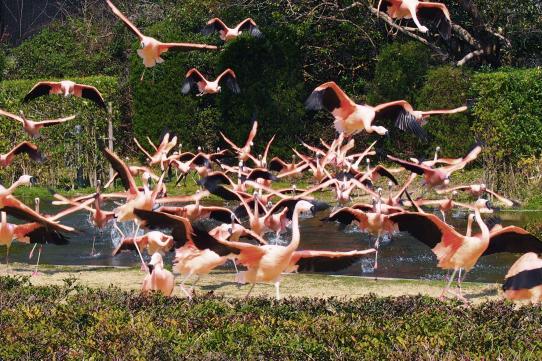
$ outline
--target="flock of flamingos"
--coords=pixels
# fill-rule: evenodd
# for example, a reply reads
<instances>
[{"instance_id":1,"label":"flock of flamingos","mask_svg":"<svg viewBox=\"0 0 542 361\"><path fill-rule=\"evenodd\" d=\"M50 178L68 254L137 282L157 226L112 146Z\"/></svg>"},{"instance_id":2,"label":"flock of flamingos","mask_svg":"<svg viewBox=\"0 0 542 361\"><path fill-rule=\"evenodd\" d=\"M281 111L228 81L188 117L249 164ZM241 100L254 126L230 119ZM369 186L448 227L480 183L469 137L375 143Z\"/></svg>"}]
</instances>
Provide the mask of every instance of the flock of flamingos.
<instances>
[{"instance_id":1,"label":"flock of flamingos","mask_svg":"<svg viewBox=\"0 0 542 361\"><path fill-rule=\"evenodd\" d=\"M468 107L437 111L417 111L404 99L374 106L354 103L333 81L316 87L305 103L308 110L326 110L332 114L338 135L331 143L322 142L317 146L303 143L304 151L293 149L292 162L275 157L267 161L274 137L269 140L262 155L252 153L259 122L254 121L245 144L237 145L221 133L230 148L206 154L200 147L196 152L182 152L175 136L166 133L156 146L149 140L153 150L148 151L135 141L149 161L145 166L128 165L110 149L103 149L103 153L116 173L102 188L106 188L118 178L126 191L103 193L100 184L95 194L71 199L56 193L54 204L68 206L65 210L53 215L40 214L38 198L34 210L11 194L19 186L34 183L31 176L23 175L8 188L0 187L0 244L7 246L6 264L12 240L39 245L39 253L44 244L66 245L69 241L66 235L76 230L58 222L61 218L73 212L88 211L97 229L112 221L118 230L117 222L134 222L135 233L130 237L125 236L113 252L137 251L145 274L142 292L154 290L170 296L174 288L174 274L164 268L163 255L174 250L173 272L181 275L180 289L189 298L194 288L188 290L186 283L189 278L203 276L228 261L234 261L237 282L253 285L260 282L274 283L278 300L281 277L284 273L300 271L331 272L345 268L365 257L374 257L374 268L378 268L378 251L381 237L399 232L407 232L431 248L438 260L437 266L452 272L440 297L450 293L465 301L460 283L481 257L500 252L525 253L510 268L503 285L505 298L542 301L542 260L536 254L542 252L542 241L523 229L513 226L503 227L495 217L484 219L481 215L492 212L491 198L508 207L514 203L480 184L451 187L451 176L476 159L482 149L482 144L475 144L465 156L460 158L440 158L437 150L431 160L399 159L387 154L388 162L398 166L392 170L380 164L372 166L369 157L375 155L375 142L362 152L354 153L354 134L363 131L385 136L389 131L377 123L383 119L392 120L399 129L413 134L423 141L428 138L423 126L431 115L466 111ZM331 206L314 198L315 191L333 190L337 205L323 222L337 222L344 226L352 224L375 236L374 248L344 252L300 250L300 215L312 215ZM383 0L377 6L394 18L412 18L421 32L429 31L419 21L435 26L444 39L450 38L451 21L445 5L411 0ZM138 54L147 68L164 61L160 55L172 48L214 50L216 46L185 43L163 43L142 33L108 0L109 9L141 40ZM97 88L65 80L60 82L41 81L30 90L22 102L51 94L88 98L101 108L106 105ZM236 94L241 91L233 70L228 69L211 82L196 69L191 69L186 75L181 91L184 95L195 91L200 96L222 92L222 85ZM209 35L217 31L223 41L232 41L242 33L257 37L264 36L253 19L246 19L234 28L229 28L218 18L209 21L202 31ZM172 168L180 175L177 184L196 173L200 189L190 196L168 196L164 176ZM36 121L0 110L0 115L19 121L31 137L38 136L41 128L69 121L74 116L55 120ZM0 165L7 168L17 155L26 153L34 161L43 161L37 145L25 140L0 158ZM455 206L469 209L467 232L462 235L446 222L446 216ZM447 196L442 199L431 200L412 196L407 188L420 175L425 186ZM314 185L309 189L273 189L273 181L303 177L311 179ZM283 234L291 227L291 241L286 245L269 244L264 237L268 232ZM236 206L231 208L202 205L201 200L212 194ZM472 203L460 203L453 198L459 191L472 195ZM380 177L387 178L389 190L385 194L375 184ZM370 202L351 204L353 193L366 195ZM121 202L111 211L103 210L103 203L112 201ZM7 224L7 214L27 223ZM399 171L408 174L402 185L397 179ZM424 211L426 206L438 209L440 216ZM146 263L143 256L146 250L151 262ZM451 286L456 277L457 291ZM148 232L139 236L140 227ZM160 175L154 174L152 168L160 170ZM137 185L136 178L141 178L142 186ZM479 231L472 230L475 222Z\"/></svg>"}]
</instances>

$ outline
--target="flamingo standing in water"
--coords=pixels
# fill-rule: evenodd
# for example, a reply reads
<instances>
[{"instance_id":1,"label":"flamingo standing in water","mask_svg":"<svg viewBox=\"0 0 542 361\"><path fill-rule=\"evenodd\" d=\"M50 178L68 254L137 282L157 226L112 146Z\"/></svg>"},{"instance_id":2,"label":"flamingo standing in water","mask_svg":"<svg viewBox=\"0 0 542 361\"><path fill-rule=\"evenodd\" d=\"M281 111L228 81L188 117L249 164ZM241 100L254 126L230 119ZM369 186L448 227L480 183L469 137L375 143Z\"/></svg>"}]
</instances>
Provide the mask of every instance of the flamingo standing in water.
<instances>
[{"instance_id":1,"label":"flamingo standing in water","mask_svg":"<svg viewBox=\"0 0 542 361\"><path fill-rule=\"evenodd\" d=\"M223 83L235 94L240 94L240 89L237 80L236 75L233 70L229 68L224 71L213 81L207 80L196 68L192 68L186 73L185 80L183 83L181 92L184 96L196 89L200 92L195 96L202 96L208 94L213 94L220 93L222 89L221 84Z\"/></svg>"},{"instance_id":2,"label":"flamingo standing in water","mask_svg":"<svg viewBox=\"0 0 542 361\"><path fill-rule=\"evenodd\" d=\"M235 39L240 35L245 32L254 37L258 38L263 35L252 18L248 18L240 22L235 28L231 28L227 27L223 21L218 18L213 18L207 22L206 26L202 30L203 35L209 35L215 32L218 32L221 39L226 42Z\"/></svg>"},{"instance_id":3,"label":"flamingo standing in water","mask_svg":"<svg viewBox=\"0 0 542 361\"><path fill-rule=\"evenodd\" d=\"M154 253L151 258L151 261L147 265L149 272L146 276L143 282L141 290L142 293L147 293L150 291L159 291L165 296L169 297L172 293L174 288L174 277L172 273L164 268L163 259L160 253Z\"/></svg>"},{"instance_id":4,"label":"flamingo standing in water","mask_svg":"<svg viewBox=\"0 0 542 361\"><path fill-rule=\"evenodd\" d=\"M109 0L105 0L112 11L126 26L130 30L140 39L140 47L137 51L138 56L143 59L143 63L146 68L154 67L157 63L161 63L165 60L161 56L162 53L166 52L171 48L190 50L216 50L218 47L211 45L187 43L164 43L159 41L154 38L145 35Z\"/></svg>"},{"instance_id":5,"label":"flamingo standing in water","mask_svg":"<svg viewBox=\"0 0 542 361\"><path fill-rule=\"evenodd\" d=\"M61 124L67 121L75 119L75 115L69 117L61 118L53 120L35 121L26 118L22 112L20 116L4 111L0 109L0 115L18 121L22 124L24 131L29 135L34 138L39 137L41 128Z\"/></svg>"},{"instance_id":6,"label":"flamingo standing in water","mask_svg":"<svg viewBox=\"0 0 542 361\"><path fill-rule=\"evenodd\" d=\"M47 81L41 81L35 84L28 94L23 98L23 103L27 102L41 96L53 94L59 94L65 97L74 96L89 99L103 109L107 108L105 102L101 94L96 87L88 85L76 83L70 80L63 80L59 82Z\"/></svg>"},{"instance_id":7,"label":"flamingo standing in water","mask_svg":"<svg viewBox=\"0 0 542 361\"><path fill-rule=\"evenodd\" d=\"M377 10L387 12L390 17L394 19L412 19L417 27L422 33L426 33L429 29L420 23L420 20L426 22L433 24L437 27L440 34L446 41L450 39L452 27L449 11L445 4L421 0L379 0Z\"/></svg>"}]
</instances>

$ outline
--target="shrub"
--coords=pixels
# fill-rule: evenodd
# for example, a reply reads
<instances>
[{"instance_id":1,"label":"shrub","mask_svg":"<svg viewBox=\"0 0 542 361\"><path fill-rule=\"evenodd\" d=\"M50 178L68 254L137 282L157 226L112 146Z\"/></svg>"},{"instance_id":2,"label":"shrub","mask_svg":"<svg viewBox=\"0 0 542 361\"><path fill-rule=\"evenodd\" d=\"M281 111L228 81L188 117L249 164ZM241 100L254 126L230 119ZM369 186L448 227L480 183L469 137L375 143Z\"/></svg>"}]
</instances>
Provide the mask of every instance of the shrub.
<instances>
[{"instance_id":1,"label":"shrub","mask_svg":"<svg viewBox=\"0 0 542 361\"><path fill-rule=\"evenodd\" d=\"M514 164L524 157L539 156L542 149L542 109L540 105L542 101L542 70L536 69L507 69L495 72L475 74L472 79L472 91L477 100L474 110L475 120L473 124L473 130L475 135L486 142L487 150L484 154L485 163L500 164Z\"/></svg>"},{"instance_id":2,"label":"shrub","mask_svg":"<svg viewBox=\"0 0 542 361\"><path fill-rule=\"evenodd\" d=\"M98 178L102 178L108 169L99 149L107 134L108 113L84 98L72 98L66 99L59 96L50 96L42 97L21 105L21 101L37 80L15 80L0 82L0 108L15 114L22 110L28 118L37 120L52 119L73 115L77 115L76 119L68 122L41 130L42 138L32 139L24 132L20 123L2 117L0 124L0 147L3 153L25 138L36 143L41 151L47 158L42 164L38 164L24 157L18 156L13 165L1 170L0 175L7 184L23 172L27 172L39 177L41 183L56 186L74 186L78 168L82 170L84 179L92 184ZM121 146L124 135L119 125L118 103L121 96L118 91L116 79L111 77L98 76L83 78L73 78L74 81L96 86L102 94L107 103L112 101L115 136L117 140L116 147ZM77 133L75 125L81 125L81 132Z\"/></svg>"},{"instance_id":3,"label":"shrub","mask_svg":"<svg viewBox=\"0 0 542 361\"><path fill-rule=\"evenodd\" d=\"M0 358L4 360L21 359L211 359L357 359L511 359L539 359L542 355L542 310L540 306L518 307L506 302L490 302L465 308L455 303L445 303L426 297L379 298L372 296L352 300L293 298L278 302L266 298L230 299L208 295L195 298L192 302L175 297L167 298L157 295L144 296L115 289L90 289L71 284L67 279L64 286L32 287L28 280L0 277L0 325L3 341L0 345Z\"/></svg>"},{"instance_id":4,"label":"shrub","mask_svg":"<svg viewBox=\"0 0 542 361\"><path fill-rule=\"evenodd\" d=\"M447 66L443 66L430 69L427 73L425 82L416 96L416 108L420 110L445 109L452 109L464 105L469 95L470 79L470 73L462 68ZM444 156L456 157L463 156L470 146L474 143L475 139L471 132L471 128L473 117L467 112L452 115L436 116L430 117L425 128L431 136L432 140L431 145L431 150L437 146L441 147Z\"/></svg>"}]
</instances>

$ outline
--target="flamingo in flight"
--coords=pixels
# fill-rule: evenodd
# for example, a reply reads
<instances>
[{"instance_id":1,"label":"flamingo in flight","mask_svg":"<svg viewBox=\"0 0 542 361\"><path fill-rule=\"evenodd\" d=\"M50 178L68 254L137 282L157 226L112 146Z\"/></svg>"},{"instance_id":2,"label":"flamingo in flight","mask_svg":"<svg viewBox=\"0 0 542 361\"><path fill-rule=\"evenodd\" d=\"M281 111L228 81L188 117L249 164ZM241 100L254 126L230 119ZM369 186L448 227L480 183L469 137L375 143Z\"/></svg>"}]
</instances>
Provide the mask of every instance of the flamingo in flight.
<instances>
[{"instance_id":1,"label":"flamingo in flight","mask_svg":"<svg viewBox=\"0 0 542 361\"><path fill-rule=\"evenodd\" d=\"M258 121L253 121L251 130L243 147L239 147L228 138L221 132L220 133L223 138L232 148L238 155L239 160L246 162L249 158L252 158L251 151L252 146L254 145L253 141L257 133L258 127Z\"/></svg>"},{"instance_id":2,"label":"flamingo in flight","mask_svg":"<svg viewBox=\"0 0 542 361\"><path fill-rule=\"evenodd\" d=\"M34 121L26 118L22 111L20 116L10 113L0 109L0 116L4 116L11 119L15 120L21 123L25 132L32 137L37 138L40 134L41 128L61 124L67 121L75 119L76 116L74 115L68 117L51 120L38 121Z\"/></svg>"},{"instance_id":3,"label":"flamingo in flight","mask_svg":"<svg viewBox=\"0 0 542 361\"><path fill-rule=\"evenodd\" d=\"M377 7L379 11L387 12L390 17L394 19L412 19L417 27L422 33L426 33L429 29L420 23L420 21L430 23L436 27L444 40L448 41L451 36L452 25L450 17L449 11L445 4L420 0L380 0Z\"/></svg>"},{"instance_id":4,"label":"flamingo in flight","mask_svg":"<svg viewBox=\"0 0 542 361\"><path fill-rule=\"evenodd\" d=\"M135 137L133 138L135 143L142 152L146 155L149 160L149 165L160 164L163 171L164 165L168 159L167 155L177 144L177 136L173 136L170 141L170 133L165 133L161 139L160 143L157 147L149 140L155 151L152 156L145 148L144 149Z\"/></svg>"},{"instance_id":5,"label":"flamingo in flight","mask_svg":"<svg viewBox=\"0 0 542 361\"><path fill-rule=\"evenodd\" d=\"M475 160L482 151L482 147L480 143L476 143L467 154L467 155L454 164L452 164L438 168L434 168L421 164L402 160L389 155L387 157L392 161L398 164L407 170L423 176L425 185L431 188L447 186L450 180L451 174L456 171L463 169L467 164Z\"/></svg>"},{"instance_id":6,"label":"flamingo in flight","mask_svg":"<svg viewBox=\"0 0 542 361\"><path fill-rule=\"evenodd\" d=\"M223 84L235 94L240 94L240 88L237 82L237 77L233 70L229 68L222 72L214 81L210 81L205 78L198 69L192 68L187 72L182 87L181 92L184 96L196 89L200 92L195 96L202 96L208 94L214 94L219 93L223 90L221 84Z\"/></svg>"},{"instance_id":7,"label":"flamingo in flight","mask_svg":"<svg viewBox=\"0 0 542 361\"><path fill-rule=\"evenodd\" d=\"M166 52L171 48L189 50L217 50L216 46L204 44L184 43L163 43L154 38L144 35L117 7L109 0L106 1L113 13L126 25L126 27L139 38L141 48L137 50L138 56L143 59L143 63L146 68L154 67L157 63L161 63L165 60L161 56L162 53Z\"/></svg>"},{"instance_id":8,"label":"flamingo in flight","mask_svg":"<svg viewBox=\"0 0 542 361\"><path fill-rule=\"evenodd\" d=\"M536 253L530 252L520 257L511 267L507 273L502 288L507 299L512 300L520 300L527 299L534 303L538 303L542 302L542 260Z\"/></svg>"},{"instance_id":9,"label":"flamingo in flight","mask_svg":"<svg viewBox=\"0 0 542 361\"><path fill-rule=\"evenodd\" d=\"M96 87L88 85L76 83L70 80L63 80L59 82L47 81L41 81L35 84L28 94L24 97L23 102L24 103L39 97L52 94L59 94L65 97L74 96L88 99L103 109L107 108L105 102L101 94Z\"/></svg>"},{"instance_id":10,"label":"flamingo in flight","mask_svg":"<svg viewBox=\"0 0 542 361\"><path fill-rule=\"evenodd\" d=\"M406 212L392 215L388 218L397 224L400 231L408 232L415 238L432 248L433 253L437 256L439 268L454 270L440 297L448 291L457 271L461 269L468 271L473 268L481 256L504 252L517 253L532 251L542 252L542 241L519 227L511 226L502 228L498 226L495 231L491 231L482 219L480 210L491 209L491 203L484 199L479 199L474 205L474 214L469 215L466 234L462 235L449 225L445 223L433 214L423 214L415 212ZM472 235L472 224L475 219L482 233ZM466 300L461 294L461 278L459 278L459 299Z\"/></svg>"},{"instance_id":11,"label":"flamingo in flight","mask_svg":"<svg viewBox=\"0 0 542 361\"><path fill-rule=\"evenodd\" d=\"M444 193L455 192L463 191L469 193L475 197L479 197L486 193L494 197L504 204L508 207L515 205L514 201L508 199L487 188L485 184L475 184L463 186L460 186L439 190L436 192L440 194Z\"/></svg>"},{"instance_id":12,"label":"flamingo in flight","mask_svg":"<svg viewBox=\"0 0 542 361\"><path fill-rule=\"evenodd\" d=\"M376 133L383 136L388 134L388 129L382 126L374 125L375 121L386 119L394 120L396 127L403 131L411 132L424 142L428 141L428 136L425 130L422 128L423 120L432 114L448 114L455 113L460 109L466 111L467 107L449 110L416 111L406 100L399 100L381 104L376 106L372 106L365 104L357 104L352 100L346 94L335 82L331 81L318 86L311 94L305 103L306 110L318 110L325 109L333 114L335 119L334 124L336 130L341 133L350 136L364 130L368 133Z\"/></svg>"},{"instance_id":13,"label":"flamingo in flight","mask_svg":"<svg viewBox=\"0 0 542 361\"><path fill-rule=\"evenodd\" d=\"M221 19L217 18L213 18L207 22L206 26L200 31L205 35L210 35L215 32L218 32L221 39L226 42L235 39L240 35L245 32L256 38L263 37L261 32L256 24L253 19L249 18L242 21L234 28L228 28L225 24Z\"/></svg>"},{"instance_id":14,"label":"flamingo in flight","mask_svg":"<svg viewBox=\"0 0 542 361\"><path fill-rule=\"evenodd\" d=\"M33 160L37 162L43 162L43 157L38 148L35 144L25 141L20 143L13 148L7 153L3 154L0 154L0 167L6 167L10 165L13 161L16 155L27 153L26 154Z\"/></svg>"}]
</instances>

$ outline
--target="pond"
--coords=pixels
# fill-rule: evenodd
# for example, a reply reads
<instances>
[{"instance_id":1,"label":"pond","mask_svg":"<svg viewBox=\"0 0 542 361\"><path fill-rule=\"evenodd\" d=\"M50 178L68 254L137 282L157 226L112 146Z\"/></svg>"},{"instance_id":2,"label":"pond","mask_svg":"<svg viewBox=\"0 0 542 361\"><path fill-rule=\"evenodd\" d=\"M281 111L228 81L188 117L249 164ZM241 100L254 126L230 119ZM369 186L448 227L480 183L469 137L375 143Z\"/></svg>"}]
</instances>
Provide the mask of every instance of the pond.
<instances>
[{"instance_id":1,"label":"pond","mask_svg":"<svg viewBox=\"0 0 542 361\"><path fill-rule=\"evenodd\" d=\"M44 264L69 265L134 266L139 262L136 252L124 252L112 258L111 252L120 240L120 236L110 223L102 232L96 231L90 222L88 212L78 212L62 219L62 223L76 228L80 233L70 235L70 244L66 246L45 245L43 249L40 262ZM407 234L399 233L381 243L379 255L379 268L375 273L373 268L374 257L369 257L338 273L345 275L391 277L415 279L443 279L445 272L436 267L437 262L436 258L428 247ZM301 244L299 249L330 250L344 251L369 248L374 243L374 237L361 232L354 227L350 227L344 230L339 230L338 224L319 221L329 213L322 212L313 217L301 220ZM490 282L501 282L510 266L520 255L503 253L482 257L467 277L467 281ZM501 216L504 225L514 225L524 227L528 221L542 220L542 211L502 211L495 215ZM36 263L37 251L29 262L28 255L33 246L13 242L10 253L10 261ZM464 233L466 228L466 212L455 212L449 220L460 232ZM288 231L277 240L273 233L266 236L270 243L286 244L291 237ZM51 205L49 201L42 201L40 210L45 213L54 213L57 208ZM133 234L132 222L118 225L126 234ZM90 255L92 242L95 236L96 255ZM0 261L4 262L5 247L0 248ZM171 253L167 262L173 257ZM224 267L232 267L230 263Z\"/></svg>"}]
</instances>

